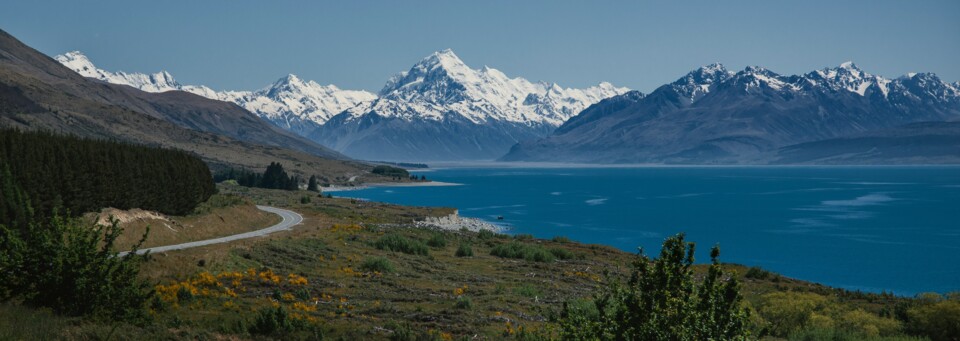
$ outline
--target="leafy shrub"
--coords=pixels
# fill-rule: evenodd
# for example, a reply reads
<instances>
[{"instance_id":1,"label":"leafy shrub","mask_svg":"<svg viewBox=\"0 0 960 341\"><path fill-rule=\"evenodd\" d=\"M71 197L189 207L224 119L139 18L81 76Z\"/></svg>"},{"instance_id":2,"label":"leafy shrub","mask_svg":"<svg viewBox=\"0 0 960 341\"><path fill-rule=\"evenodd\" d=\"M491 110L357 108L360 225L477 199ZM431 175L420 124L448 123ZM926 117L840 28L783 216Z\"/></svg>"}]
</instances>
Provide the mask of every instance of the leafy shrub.
<instances>
[{"instance_id":1,"label":"leafy shrub","mask_svg":"<svg viewBox=\"0 0 960 341\"><path fill-rule=\"evenodd\" d=\"M397 234L388 234L374 242L374 246L378 249L405 253L415 255L429 255L428 247L419 241L415 240L411 240Z\"/></svg>"},{"instance_id":2,"label":"leafy shrub","mask_svg":"<svg viewBox=\"0 0 960 341\"><path fill-rule=\"evenodd\" d=\"M567 260L575 258L575 257L574 253L566 249L560 248L550 248L549 250L551 254L555 256L557 258L563 260Z\"/></svg>"},{"instance_id":3,"label":"leafy shrub","mask_svg":"<svg viewBox=\"0 0 960 341\"><path fill-rule=\"evenodd\" d=\"M948 340L956 340L957 335L960 335L960 302L956 299L938 301L936 302L928 302L907 310L908 321L907 326L908 331L917 334L927 336L933 341Z\"/></svg>"},{"instance_id":4,"label":"leafy shrub","mask_svg":"<svg viewBox=\"0 0 960 341\"><path fill-rule=\"evenodd\" d=\"M554 236L552 240L553 242L562 243L570 243L571 241L568 237L564 236Z\"/></svg>"},{"instance_id":5,"label":"leafy shrub","mask_svg":"<svg viewBox=\"0 0 960 341\"><path fill-rule=\"evenodd\" d=\"M275 308L262 308L255 319L254 324L250 326L249 332L252 334L271 335L279 333L292 331L294 326L287 312L281 305Z\"/></svg>"},{"instance_id":6,"label":"leafy shrub","mask_svg":"<svg viewBox=\"0 0 960 341\"><path fill-rule=\"evenodd\" d=\"M393 264L385 258L381 257L367 257L360 266L360 269L364 271L371 272L391 273L395 271Z\"/></svg>"},{"instance_id":7,"label":"leafy shrub","mask_svg":"<svg viewBox=\"0 0 960 341\"><path fill-rule=\"evenodd\" d=\"M650 259L641 252L633 262L630 276L626 283L613 280L606 283L594 300L598 314L591 316L587 310L571 308L568 304L560 317L560 335L562 339L669 340L726 340L745 339L747 335L748 312L741 307L740 287L736 277L724 273L718 260L720 248L714 247L711 252L712 263L702 281L694 283L693 266L694 244L685 242L683 233L666 239L658 259Z\"/></svg>"},{"instance_id":8,"label":"leafy shrub","mask_svg":"<svg viewBox=\"0 0 960 341\"><path fill-rule=\"evenodd\" d=\"M471 299L469 297L465 296L461 296L456 299L455 307L458 309L468 310L473 308L473 304Z\"/></svg>"},{"instance_id":9,"label":"leafy shrub","mask_svg":"<svg viewBox=\"0 0 960 341\"><path fill-rule=\"evenodd\" d=\"M514 293L517 295L530 298L535 297L542 296L541 291L534 286L529 284L524 284L514 289Z\"/></svg>"},{"instance_id":10,"label":"leafy shrub","mask_svg":"<svg viewBox=\"0 0 960 341\"><path fill-rule=\"evenodd\" d=\"M495 233L489 230L480 230L478 233L478 238L482 240L486 240L494 238L495 234Z\"/></svg>"},{"instance_id":11,"label":"leafy shrub","mask_svg":"<svg viewBox=\"0 0 960 341\"><path fill-rule=\"evenodd\" d=\"M307 195L300 197L300 203L303 204L308 204L312 201L311 200L310 196L305 196Z\"/></svg>"},{"instance_id":12,"label":"leafy shrub","mask_svg":"<svg viewBox=\"0 0 960 341\"><path fill-rule=\"evenodd\" d=\"M472 257L474 254L470 244L466 243L461 243L458 247L455 254L456 257Z\"/></svg>"},{"instance_id":13,"label":"leafy shrub","mask_svg":"<svg viewBox=\"0 0 960 341\"><path fill-rule=\"evenodd\" d=\"M113 245L122 231L116 219L111 218L109 226L88 223L78 218L62 218L55 213L52 218L30 223L21 231L13 231L0 224L0 300L21 300L25 305L49 308L58 314L77 316L93 316L119 321L135 320L145 317L145 306L152 296L148 283L138 278L140 266L149 257L133 252L120 256ZM147 232L133 249L137 250L146 238Z\"/></svg>"},{"instance_id":14,"label":"leafy shrub","mask_svg":"<svg viewBox=\"0 0 960 341\"><path fill-rule=\"evenodd\" d=\"M431 238L427 241L427 245L431 247L438 248L442 248L446 247L447 243L447 242L443 234L439 233L436 233L431 236Z\"/></svg>"},{"instance_id":15,"label":"leafy shrub","mask_svg":"<svg viewBox=\"0 0 960 341\"><path fill-rule=\"evenodd\" d=\"M518 234L514 236L514 239L522 241L526 241L533 240L534 238L534 236L530 234Z\"/></svg>"},{"instance_id":16,"label":"leafy shrub","mask_svg":"<svg viewBox=\"0 0 960 341\"><path fill-rule=\"evenodd\" d=\"M753 266L748 269L745 275L746 278L762 280L765 280L771 277L772 273L757 266Z\"/></svg>"},{"instance_id":17,"label":"leafy shrub","mask_svg":"<svg viewBox=\"0 0 960 341\"><path fill-rule=\"evenodd\" d=\"M522 259L529 261L542 262L550 262L554 261L555 257L552 253L548 251L541 246L537 245L531 245L514 241L509 243L496 245L491 251L491 255L503 258Z\"/></svg>"}]
</instances>

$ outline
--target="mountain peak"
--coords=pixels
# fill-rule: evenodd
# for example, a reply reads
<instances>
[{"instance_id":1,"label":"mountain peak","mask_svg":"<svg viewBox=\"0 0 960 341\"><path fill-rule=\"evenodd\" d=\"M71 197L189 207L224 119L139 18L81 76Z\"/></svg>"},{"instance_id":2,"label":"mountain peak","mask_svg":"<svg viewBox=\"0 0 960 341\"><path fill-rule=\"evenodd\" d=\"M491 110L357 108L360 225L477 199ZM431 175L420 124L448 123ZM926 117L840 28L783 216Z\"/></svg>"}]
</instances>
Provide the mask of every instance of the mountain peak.
<instances>
[{"instance_id":1,"label":"mountain peak","mask_svg":"<svg viewBox=\"0 0 960 341\"><path fill-rule=\"evenodd\" d=\"M435 52L420 61L414 68L421 67L427 72L439 69L443 69L448 71L452 71L456 73L464 73L468 70L472 71L450 48Z\"/></svg>"},{"instance_id":2,"label":"mountain peak","mask_svg":"<svg viewBox=\"0 0 960 341\"><path fill-rule=\"evenodd\" d=\"M62 64L86 77L94 77L96 74L97 68L88 57L79 51L72 51L56 56L53 58Z\"/></svg>"},{"instance_id":3,"label":"mountain peak","mask_svg":"<svg viewBox=\"0 0 960 341\"><path fill-rule=\"evenodd\" d=\"M724 66L719 63L714 63L702 66L695 70L689 72L683 77L672 84L675 91L682 97L687 98L691 103L710 92L711 87L716 84L724 81L731 76Z\"/></svg>"},{"instance_id":4,"label":"mountain peak","mask_svg":"<svg viewBox=\"0 0 960 341\"><path fill-rule=\"evenodd\" d=\"M859 71L861 70L854 62L850 61L847 61L840 64L839 67L841 69L851 70L855 70Z\"/></svg>"}]
</instances>

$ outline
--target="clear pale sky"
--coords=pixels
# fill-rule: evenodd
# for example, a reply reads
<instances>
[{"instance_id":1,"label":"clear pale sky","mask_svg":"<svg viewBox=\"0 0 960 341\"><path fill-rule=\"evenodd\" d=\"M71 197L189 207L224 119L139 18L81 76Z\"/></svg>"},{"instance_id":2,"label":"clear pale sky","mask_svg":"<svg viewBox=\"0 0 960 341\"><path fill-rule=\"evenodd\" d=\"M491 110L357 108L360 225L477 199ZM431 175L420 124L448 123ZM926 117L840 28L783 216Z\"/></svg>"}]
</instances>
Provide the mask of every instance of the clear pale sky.
<instances>
[{"instance_id":1,"label":"clear pale sky","mask_svg":"<svg viewBox=\"0 0 960 341\"><path fill-rule=\"evenodd\" d=\"M204 84L219 90L249 90L261 88L290 73L325 84L335 84L342 88L378 91L392 74L404 70L431 52L451 47L467 64L477 69L487 64L513 77L556 82L565 87L583 87L606 81L647 92L702 65L718 61L737 71L748 65L760 65L782 74L802 73L851 60L867 72L893 78L909 72L933 72L949 82L960 81L960 1L663 1L338 1L5 1L0 12L0 27L49 56L73 50L84 51L99 67L112 71L144 72L169 71L183 84Z\"/></svg>"}]
</instances>

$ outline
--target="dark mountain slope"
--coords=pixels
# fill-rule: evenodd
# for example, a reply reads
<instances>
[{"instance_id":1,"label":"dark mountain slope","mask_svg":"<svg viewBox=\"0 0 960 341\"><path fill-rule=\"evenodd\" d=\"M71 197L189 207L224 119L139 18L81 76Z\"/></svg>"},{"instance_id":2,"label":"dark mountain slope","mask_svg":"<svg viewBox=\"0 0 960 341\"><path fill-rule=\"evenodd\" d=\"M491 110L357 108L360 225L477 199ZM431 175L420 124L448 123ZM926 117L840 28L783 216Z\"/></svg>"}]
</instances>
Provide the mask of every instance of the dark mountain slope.
<instances>
[{"instance_id":1,"label":"dark mountain slope","mask_svg":"<svg viewBox=\"0 0 960 341\"><path fill-rule=\"evenodd\" d=\"M84 100L94 105L99 104L113 106L159 118L189 129L213 133L252 143L287 148L328 158L347 158L340 154L263 121L253 114L234 104L212 100L184 92L148 93L127 86L110 84L83 77L50 58L24 44L0 29L0 67L4 68L5 82L9 87L16 82L27 82L28 77L49 86L46 93L35 86L37 90L31 93L52 109L65 104L59 103L68 100Z\"/></svg>"},{"instance_id":2,"label":"dark mountain slope","mask_svg":"<svg viewBox=\"0 0 960 341\"><path fill-rule=\"evenodd\" d=\"M351 161L334 160L318 156L342 157L340 155L299 138L289 138L285 135L271 136L274 126L256 121L247 121L247 117L258 120L255 116L239 111L235 105L211 100L184 93L150 94L125 86L113 85L82 77L15 39L0 30L0 126L29 130L43 130L86 137L121 140L141 144L170 147L194 152L213 166L239 166L261 170L274 161L282 161L287 168L304 175L318 174L331 179L367 174L371 166ZM210 131L230 132L230 136L188 129L194 127ZM241 141L239 137L263 141L264 144ZM265 145L273 139L273 145Z\"/></svg>"},{"instance_id":3,"label":"dark mountain slope","mask_svg":"<svg viewBox=\"0 0 960 341\"><path fill-rule=\"evenodd\" d=\"M777 151L772 163L787 164L955 164L960 164L960 122L920 122L899 127L841 138L823 140L784 147Z\"/></svg>"}]
</instances>

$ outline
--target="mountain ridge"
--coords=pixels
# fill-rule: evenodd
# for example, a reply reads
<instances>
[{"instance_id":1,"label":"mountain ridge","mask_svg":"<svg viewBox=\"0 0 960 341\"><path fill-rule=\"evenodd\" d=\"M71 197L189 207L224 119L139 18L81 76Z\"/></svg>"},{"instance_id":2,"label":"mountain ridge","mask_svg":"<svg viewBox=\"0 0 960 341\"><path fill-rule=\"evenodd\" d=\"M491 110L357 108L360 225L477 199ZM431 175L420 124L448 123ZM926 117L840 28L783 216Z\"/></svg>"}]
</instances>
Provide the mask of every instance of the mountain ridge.
<instances>
[{"instance_id":1,"label":"mountain ridge","mask_svg":"<svg viewBox=\"0 0 960 341\"><path fill-rule=\"evenodd\" d=\"M585 89L563 88L554 83L528 81L520 77L512 78L493 68L471 69L450 49L433 53L413 65L409 70L397 74L389 79L376 100L353 107L334 117L309 137L340 152L360 158L395 161L479 160L499 158L513 143L542 137L589 105L605 98L628 91L605 82Z\"/></svg>"},{"instance_id":2,"label":"mountain ridge","mask_svg":"<svg viewBox=\"0 0 960 341\"><path fill-rule=\"evenodd\" d=\"M549 137L516 145L500 160L511 161L553 161L599 163L764 164L773 161L771 152L786 146L859 134L925 121L950 121L960 119L960 89L929 73L918 73L892 79L872 75L861 70L852 61L799 75L780 75L762 67L750 66L738 72L730 72L718 64L701 67L641 98L629 98L620 94L618 107L614 108L609 100L595 105L560 127Z\"/></svg>"}]
</instances>

